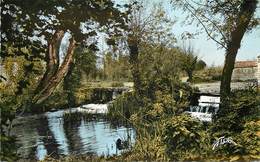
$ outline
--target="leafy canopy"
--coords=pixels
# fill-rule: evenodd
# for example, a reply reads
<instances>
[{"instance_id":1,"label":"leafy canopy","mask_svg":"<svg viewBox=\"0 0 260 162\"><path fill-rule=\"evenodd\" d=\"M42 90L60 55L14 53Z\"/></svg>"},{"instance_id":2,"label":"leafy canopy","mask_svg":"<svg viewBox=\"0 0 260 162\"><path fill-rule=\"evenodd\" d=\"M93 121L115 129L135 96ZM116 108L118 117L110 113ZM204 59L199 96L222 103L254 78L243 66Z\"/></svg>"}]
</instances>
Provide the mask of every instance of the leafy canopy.
<instances>
[{"instance_id":1,"label":"leafy canopy","mask_svg":"<svg viewBox=\"0 0 260 162\"><path fill-rule=\"evenodd\" d=\"M33 42L37 43L37 49L47 47L43 40L48 41L56 30L62 30L71 34L74 39L78 42L86 41L86 38L96 35L98 31L107 31L111 35L119 34L126 26L124 25L126 21L127 10L124 12L120 11L119 6L108 0L90 0L86 1L76 0L54 0L50 1L40 0L26 0L22 1L18 0L3 0L2 5L2 11L1 20L3 24L1 28L2 34L2 41L15 44L18 47L24 47L29 43L31 46ZM2 52L1 55L6 56L7 52ZM5 51L5 48L1 50Z\"/></svg>"}]
</instances>

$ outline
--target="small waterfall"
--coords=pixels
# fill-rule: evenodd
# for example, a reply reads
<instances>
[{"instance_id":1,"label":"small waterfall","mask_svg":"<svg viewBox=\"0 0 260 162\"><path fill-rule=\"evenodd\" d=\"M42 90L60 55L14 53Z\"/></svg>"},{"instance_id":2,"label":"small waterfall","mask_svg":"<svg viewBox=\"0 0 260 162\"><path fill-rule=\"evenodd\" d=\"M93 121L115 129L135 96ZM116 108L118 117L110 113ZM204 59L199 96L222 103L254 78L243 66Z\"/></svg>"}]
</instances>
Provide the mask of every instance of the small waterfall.
<instances>
[{"instance_id":1,"label":"small waterfall","mask_svg":"<svg viewBox=\"0 0 260 162\"><path fill-rule=\"evenodd\" d=\"M214 96L200 96L199 100L198 101L198 106L190 106L189 109L191 111L187 112L192 115L190 116L197 118L202 121L210 122L212 119L212 113L217 113L217 112L219 109L220 97Z\"/></svg>"},{"instance_id":2,"label":"small waterfall","mask_svg":"<svg viewBox=\"0 0 260 162\"><path fill-rule=\"evenodd\" d=\"M208 113L209 107L206 107L206 113Z\"/></svg>"},{"instance_id":3,"label":"small waterfall","mask_svg":"<svg viewBox=\"0 0 260 162\"><path fill-rule=\"evenodd\" d=\"M195 113L196 112L200 112L200 107L198 106L197 105Z\"/></svg>"},{"instance_id":4,"label":"small waterfall","mask_svg":"<svg viewBox=\"0 0 260 162\"><path fill-rule=\"evenodd\" d=\"M216 107L214 110L215 112L214 111L215 115L218 111L219 109L219 107Z\"/></svg>"}]
</instances>

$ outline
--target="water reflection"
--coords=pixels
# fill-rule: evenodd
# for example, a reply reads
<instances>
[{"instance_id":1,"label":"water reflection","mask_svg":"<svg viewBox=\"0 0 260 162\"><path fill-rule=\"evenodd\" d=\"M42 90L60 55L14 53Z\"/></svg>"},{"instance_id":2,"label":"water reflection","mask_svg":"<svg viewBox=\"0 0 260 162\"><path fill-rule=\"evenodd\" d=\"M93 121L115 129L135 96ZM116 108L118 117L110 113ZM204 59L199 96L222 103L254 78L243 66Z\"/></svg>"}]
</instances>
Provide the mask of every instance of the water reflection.
<instances>
[{"instance_id":1,"label":"water reflection","mask_svg":"<svg viewBox=\"0 0 260 162\"><path fill-rule=\"evenodd\" d=\"M64 122L63 115L64 111L59 111L55 112L49 112L45 114L35 117L26 117L18 120L24 121L18 125L15 125L13 132L18 138L18 142L21 146L18 151L23 158L37 159L41 160L47 155L56 158L62 155L68 155L87 154L102 155L107 156L109 155L120 154L121 151L116 150L115 141L119 138L123 140L129 138L133 143L134 139L134 130L131 128L123 126L118 126L112 125L112 123L106 120L102 119L91 121L86 121L82 119L68 122Z\"/></svg>"},{"instance_id":2,"label":"water reflection","mask_svg":"<svg viewBox=\"0 0 260 162\"><path fill-rule=\"evenodd\" d=\"M41 158L45 156L46 154L51 155L51 156L56 158L59 157L58 150L59 145L54 135L54 132L50 129L49 124L51 121L45 116L44 116L40 118L39 119L37 123L39 124L36 128L39 138L37 138L37 143L36 141L37 150L35 147L36 156L37 158Z\"/></svg>"}]
</instances>

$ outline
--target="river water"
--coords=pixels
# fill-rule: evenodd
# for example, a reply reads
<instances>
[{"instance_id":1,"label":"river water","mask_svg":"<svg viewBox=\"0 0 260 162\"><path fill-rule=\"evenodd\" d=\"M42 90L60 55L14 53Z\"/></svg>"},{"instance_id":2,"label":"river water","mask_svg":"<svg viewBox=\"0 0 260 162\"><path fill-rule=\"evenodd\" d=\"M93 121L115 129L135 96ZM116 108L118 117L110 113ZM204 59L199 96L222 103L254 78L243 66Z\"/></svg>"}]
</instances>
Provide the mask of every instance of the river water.
<instances>
[{"instance_id":1,"label":"river water","mask_svg":"<svg viewBox=\"0 0 260 162\"><path fill-rule=\"evenodd\" d=\"M133 144L135 137L135 130L129 126L117 125L114 124L110 121L103 118L98 118L87 120L84 117L77 120L73 120L66 122L63 115L69 111L72 113L107 113L107 104L90 104L68 110L62 110L54 112L49 112L42 114L17 118L11 133L17 136L17 143L19 146L18 153L24 158L36 159L41 160L47 155L56 158L65 155L76 155L83 154L103 156L108 156L120 154L124 150L118 150L115 144L117 139L126 140Z\"/></svg>"}]
</instances>

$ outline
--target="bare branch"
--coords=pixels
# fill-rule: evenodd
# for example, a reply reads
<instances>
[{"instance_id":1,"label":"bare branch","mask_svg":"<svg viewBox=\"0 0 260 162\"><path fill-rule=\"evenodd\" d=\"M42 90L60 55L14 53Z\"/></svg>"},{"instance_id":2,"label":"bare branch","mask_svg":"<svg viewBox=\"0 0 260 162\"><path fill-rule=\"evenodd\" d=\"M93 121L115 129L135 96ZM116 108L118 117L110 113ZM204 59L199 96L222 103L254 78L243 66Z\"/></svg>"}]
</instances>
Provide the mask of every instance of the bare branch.
<instances>
[{"instance_id":1,"label":"bare branch","mask_svg":"<svg viewBox=\"0 0 260 162\"><path fill-rule=\"evenodd\" d=\"M209 37L210 38L214 41L220 45L222 45L220 46L226 49L228 48L222 43L213 37L209 31L208 30L204 23L203 23L201 19L199 19L197 15L195 15L197 14L193 12L192 9L188 8L190 7L185 6L187 10L189 10L190 13L197 19L204 29Z\"/></svg>"},{"instance_id":2,"label":"bare branch","mask_svg":"<svg viewBox=\"0 0 260 162\"><path fill-rule=\"evenodd\" d=\"M196 13L197 14L198 14L204 18L208 21L215 27L216 27L216 28L219 32L224 40L225 43L227 43L227 39L225 35L224 35L222 30L220 29L218 25L209 18L203 14L197 13L195 8L189 3L185 0L186 1L186 5L187 3ZM199 17L195 18L198 19L198 18ZM194 1L193 2L196 4Z\"/></svg>"}]
</instances>

